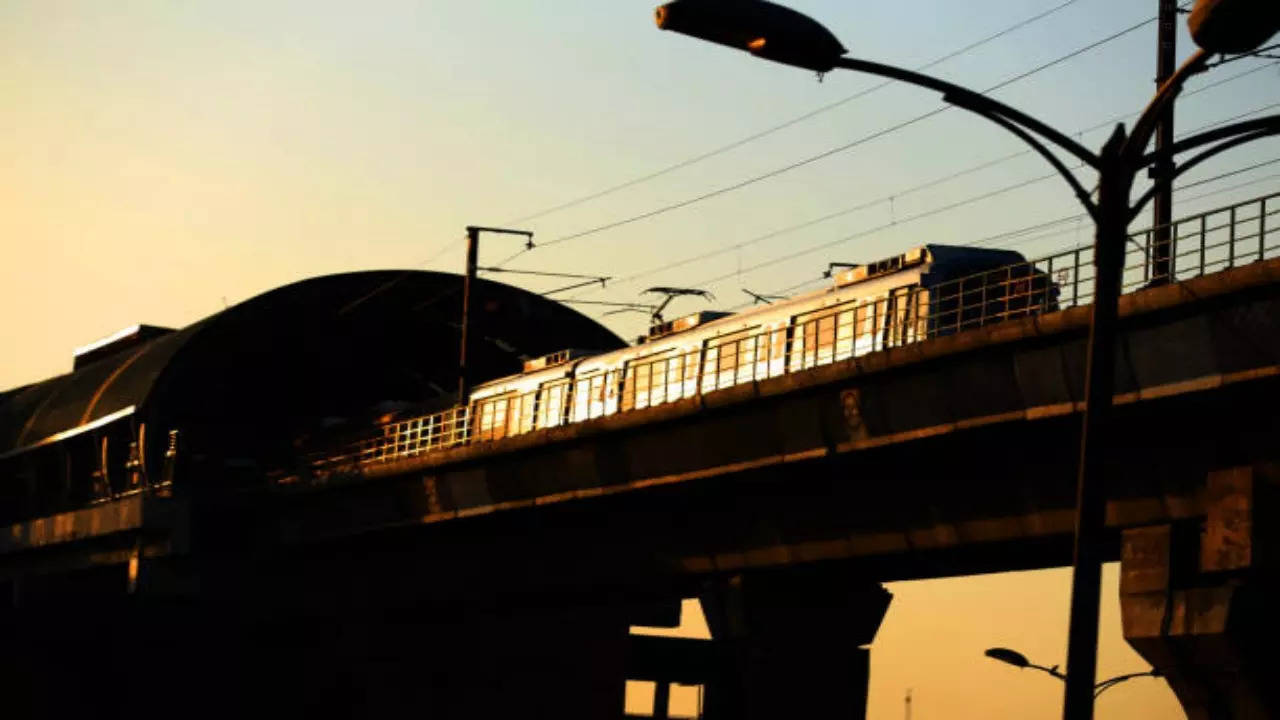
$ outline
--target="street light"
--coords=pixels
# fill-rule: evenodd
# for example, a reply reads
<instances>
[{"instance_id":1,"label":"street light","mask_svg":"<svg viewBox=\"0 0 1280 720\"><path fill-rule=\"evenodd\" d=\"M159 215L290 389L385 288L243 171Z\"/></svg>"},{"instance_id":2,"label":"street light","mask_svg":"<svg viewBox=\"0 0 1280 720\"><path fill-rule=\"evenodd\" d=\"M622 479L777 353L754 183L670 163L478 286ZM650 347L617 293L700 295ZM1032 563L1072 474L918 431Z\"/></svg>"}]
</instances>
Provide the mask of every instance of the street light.
<instances>
[{"instance_id":1,"label":"street light","mask_svg":"<svg viewBox=\"0 0 1280 720\"><path fill-rule=\"evenodd\" d=\"M845 49L828 29L803 14L764 0L675 0L656 9L657 27L743 50L761 58L822 73L839 68L891 78L940 92L945 101L988 119L1023 140L1058 171L1095 223L1095 293L1091 316L1078 477L1071 608L1064 713L1066 720L1091 719L1098 629L1098 610L1106 495L1100 471L1114 388L1116 320L1128 225L1151 199L1185 172L1221 152L1262 137L1280 134L1280 114L1232 124L1191 136L1153 152L1146 151L1159 123L1190 76L1205 71L1212 55L1221 52L1246 52L1257 48L1280 29L1280 12L1276 0L1198 0L1192 12L1192 31L1201 48L1162 84L1129 133L1119 124L1097 154L1055 129L1001 102L943 80L909 70L845 56ZM1167 167L1176 155L1205 147L1171 172L1159 173L1150 190L1135 203L1129 201L1137 173L1152 167ZM1056 154L1047 147L1046 141L1080 160L1099 174L1096 201Z\"/></svg>"},{"instance_id":2,"label":"street light","mask_svg":"<svg viewBox=\"0 0 1280 720\"><path fill-rule=\"evenodd\" d=\"M996 647L987 649L984 653L987 657L1024 669L1029 668L1042 671L1060 680L1066 681L1066 676L1058 671L1058 666L1047 667L1031 663L1025 656L1018 652L1007 648ZM1093 695L1095 699L1108 689L1125 681L1138 677L1160 677L1161 673L1155 669L1143 672L1123 674L1095 683Z\"/></svg>"}]
</instances>

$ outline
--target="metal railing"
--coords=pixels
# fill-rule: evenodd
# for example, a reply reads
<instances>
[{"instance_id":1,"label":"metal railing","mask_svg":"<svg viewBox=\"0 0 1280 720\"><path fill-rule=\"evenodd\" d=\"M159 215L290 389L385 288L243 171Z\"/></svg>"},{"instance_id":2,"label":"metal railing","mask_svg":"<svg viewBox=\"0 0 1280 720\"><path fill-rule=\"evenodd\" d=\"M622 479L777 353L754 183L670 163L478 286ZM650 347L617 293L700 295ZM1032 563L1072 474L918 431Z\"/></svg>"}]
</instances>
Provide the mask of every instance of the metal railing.
<instances>
[{"instance_id":1,"label":"metal railing","mask_svg":"<svg viewBox=\"0 0 1280 720\"><path fill-rule=\"evenodd\" d=\"M528 393L488 398L463 407L383 425L372 436L309 458L310 471L317 474L404 459L438 450L487 441L663 404L741 384L801 371L854 357L1016 318L1089 304L1094 294L1093 248L1077 247L1031 261L1004 266L928 288L902 287L875 301L827 307L783 326L709 340L699 350L675 349L612 370L548 384ZM1170 231L1171 280L1184 280L1278 255L1280 235L1274 232L1280 201L1279 193L1176 220ZM1167 280L1154 277L1153 228L1130 235L1121 290L1128 293Z\"/></svg>"}]
</instances>

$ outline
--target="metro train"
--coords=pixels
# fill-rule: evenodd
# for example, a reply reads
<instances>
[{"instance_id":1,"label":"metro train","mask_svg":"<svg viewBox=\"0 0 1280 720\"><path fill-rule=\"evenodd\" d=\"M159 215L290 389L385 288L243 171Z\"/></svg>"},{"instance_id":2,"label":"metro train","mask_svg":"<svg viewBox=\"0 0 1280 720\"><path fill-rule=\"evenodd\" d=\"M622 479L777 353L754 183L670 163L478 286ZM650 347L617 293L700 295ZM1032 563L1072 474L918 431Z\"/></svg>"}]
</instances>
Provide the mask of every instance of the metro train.
<instances>
[{"instance_id":1,"label":"metro train","mask_svg":"<svg viewBox=\"0 0 1280 720\"><path fill-rule=\"evenodd\" d=\"M569 349L525 362L524 372L477 385L471 394L465 442L490 440L653 406L744 383L769 378L998 321L1057 309L1058 285L1014 251L927 244L871 264L854 266L832 275L832 284L820 290L736 313L706 311L654 325L636 345L604 353Z\"/></svg>"}]
</instances>

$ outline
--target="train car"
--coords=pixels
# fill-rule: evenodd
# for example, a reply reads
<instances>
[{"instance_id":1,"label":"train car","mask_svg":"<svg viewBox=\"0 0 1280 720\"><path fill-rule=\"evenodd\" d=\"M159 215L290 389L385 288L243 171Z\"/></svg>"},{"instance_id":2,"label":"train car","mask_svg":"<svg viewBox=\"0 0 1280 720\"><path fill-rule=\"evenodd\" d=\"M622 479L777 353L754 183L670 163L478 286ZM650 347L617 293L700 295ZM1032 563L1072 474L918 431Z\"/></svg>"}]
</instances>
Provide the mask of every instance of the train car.
<instances>
[{"instance_id":1,"label":"train car","mask_svg":"<svg viewBox=\"0 0 1280 720\"><path fill-rule=\"evenodd\" d=\"M472 440L489 440L659 405L743 383L776 376L1023 315L1056 310L1057 286L1014 251L937 245L928 245L866 265L856 266L835 274L830 287L739 313L705 311L653 326L637 345L601 354L571 349L528 361L522 373L478 385L471 396Z\"/></svg>"}]
</instances>

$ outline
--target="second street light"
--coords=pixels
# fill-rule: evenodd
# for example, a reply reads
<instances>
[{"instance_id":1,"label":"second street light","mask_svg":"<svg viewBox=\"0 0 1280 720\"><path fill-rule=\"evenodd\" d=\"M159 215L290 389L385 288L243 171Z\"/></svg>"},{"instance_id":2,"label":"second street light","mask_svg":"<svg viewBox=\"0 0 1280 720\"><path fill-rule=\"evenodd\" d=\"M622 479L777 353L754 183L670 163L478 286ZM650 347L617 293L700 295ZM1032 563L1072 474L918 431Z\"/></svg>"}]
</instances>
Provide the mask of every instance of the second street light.
<instances>
[{"instance_id":1,"label":"second street light","mask_svg":"<svg viewBox=\"0 0 1280 720\"><path fill-rule=\"evenodd\" d=\"M1034 664L1023 654L1007 648L997 647L985 650L983 655L1021 669L1029 668L1041 671L1057 679L1065 681L1067 677L1059 671L1057 665L1050 667ZM1161 673L1155 669L1147 671L1123 674L1095 683L1093 695L1095 699L1108 689L1128 680L1140 677L1160 677Z\"/></svg>"},{"instance_id":2,"label":"second street light","mask_svg":"<svg viewBox=\"0 0 1280 720\"><path fill-rule=\"evenodd\" d=\"M1092 717L1106 492L1101 474L1114 390L1116 323L1128 225L1156 194L1172 184L1178 176L1218 153L1265 136L1280 134L1280 114L1228 125L1191 136L1152 153L1147 151L1157 127L1189 77L1206 70L1212 55L1222 52L1240 53L1256 49L1280 28L1276 0L1198 0L1191 17L1193 35L1201 46L1157 91L1129 132L1119 124L1097 154L1042 121L973 90L910 70L845 56L846 50L830 31L802 13L762 0L675 0L656 9L657 27L746 51L757 57L821 73L839 68L881 76L940 92L945 101L983 117L1019 137L1055 168L1094 222L1095 287L1090 326L1078 473L1071 610L1064 710L1066 720L1084 720ZM1161 173L1151 189L1134 203L1130 199L1137 174L1195 149L1200 151L1178 165L1176 172ZM1097 200L1048 145L1067 153L1097 173Z\"/></svg>"}]
</instances>

